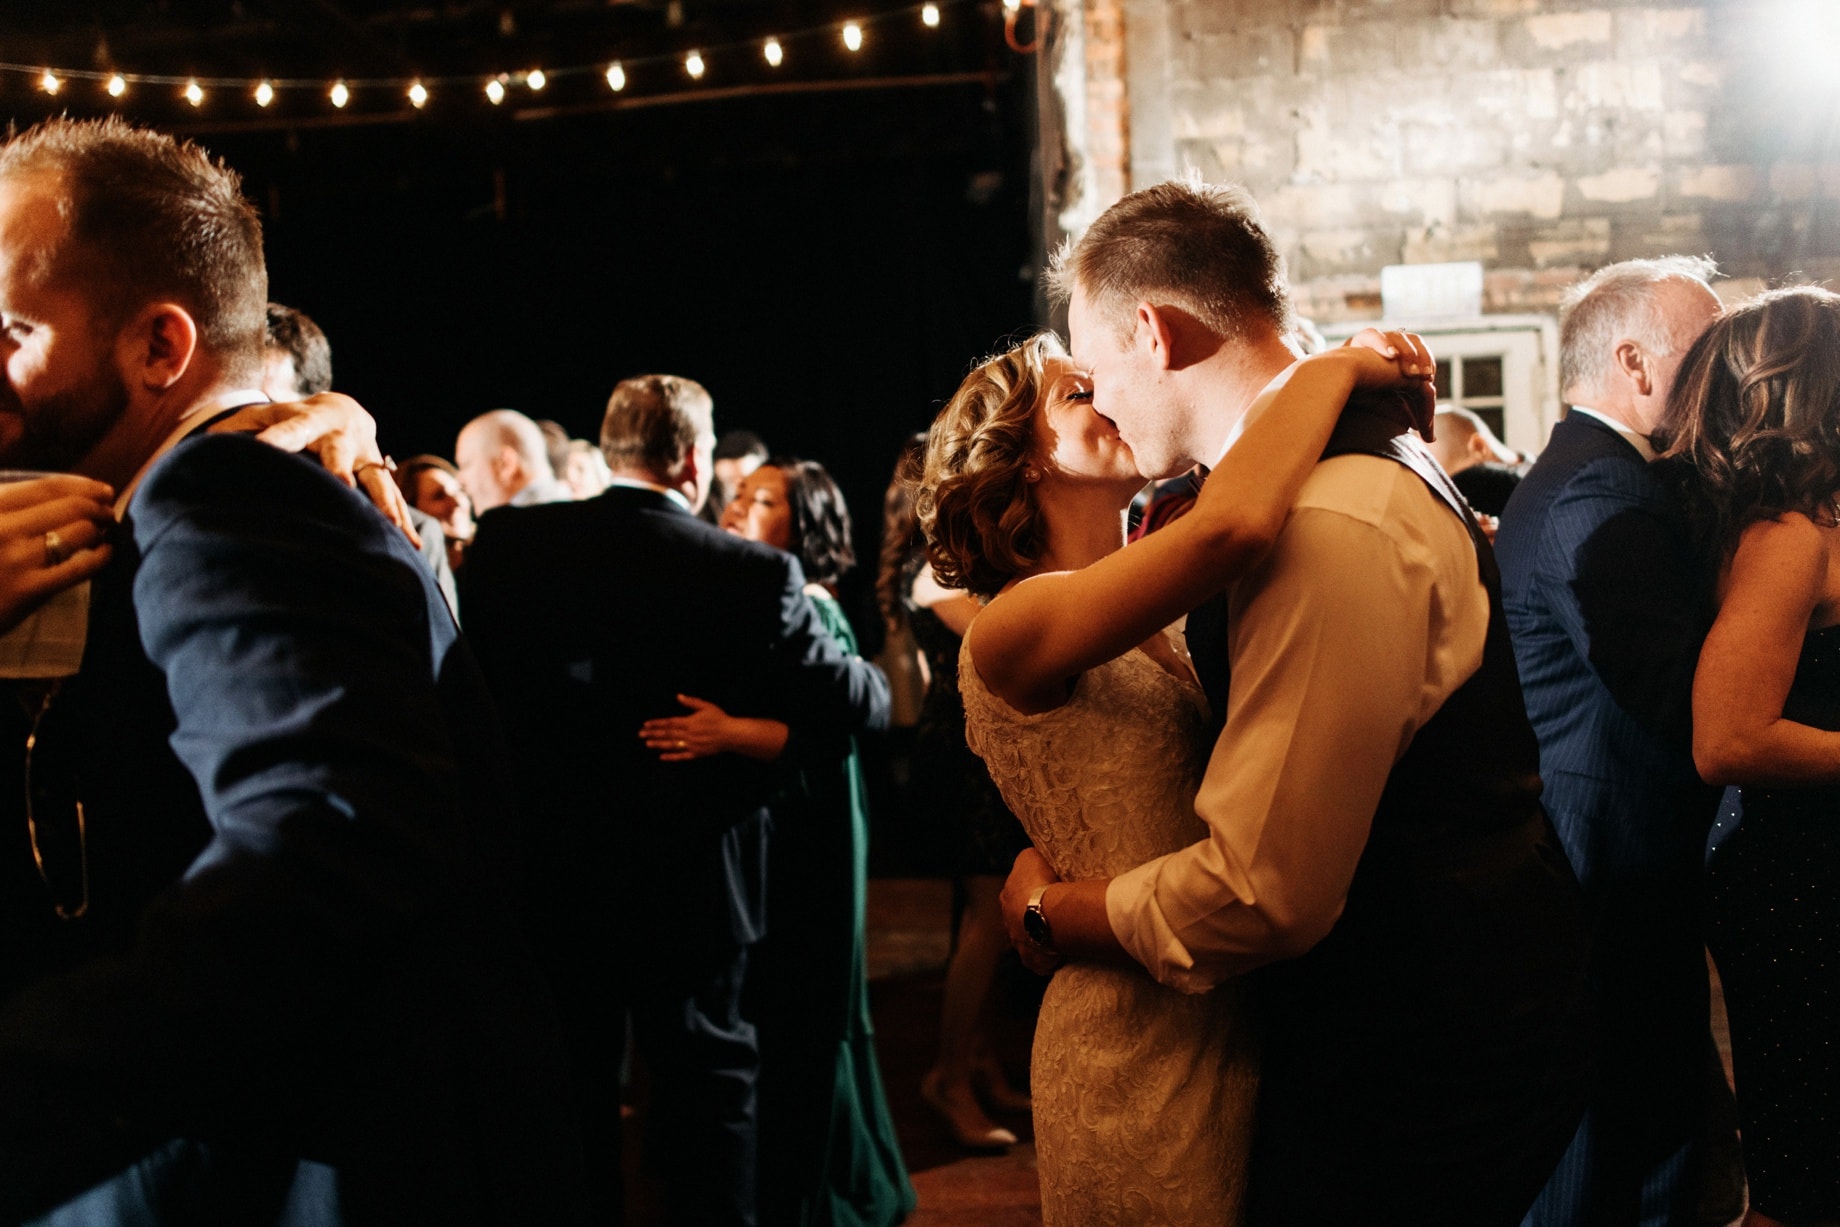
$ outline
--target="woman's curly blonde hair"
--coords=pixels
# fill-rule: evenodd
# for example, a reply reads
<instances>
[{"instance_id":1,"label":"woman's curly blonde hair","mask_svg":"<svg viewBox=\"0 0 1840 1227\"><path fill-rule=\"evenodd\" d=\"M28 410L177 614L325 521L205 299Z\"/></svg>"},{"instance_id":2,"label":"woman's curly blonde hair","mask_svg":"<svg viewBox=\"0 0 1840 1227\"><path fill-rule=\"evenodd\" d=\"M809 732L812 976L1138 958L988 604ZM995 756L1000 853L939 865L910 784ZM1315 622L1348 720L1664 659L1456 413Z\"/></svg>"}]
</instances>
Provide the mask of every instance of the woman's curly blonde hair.
<instances>
[{"instance_id":1,"label":"woman's curly blonde hair","mask_svg":"<svg viewBox=\"0 0 1840 1227\"><path fill-rule=\"evenodd\" d=\"M926 538L928 559L939 582L987 598L1039 559L1046 545L1046 527L1026 472L1034 458L1034 415L1045 388L1047 361L1067 355L1052 332L1033 336L1004 353L987 358L970 372L930 428L915 507Z\"/></svg>"}]
</instances>

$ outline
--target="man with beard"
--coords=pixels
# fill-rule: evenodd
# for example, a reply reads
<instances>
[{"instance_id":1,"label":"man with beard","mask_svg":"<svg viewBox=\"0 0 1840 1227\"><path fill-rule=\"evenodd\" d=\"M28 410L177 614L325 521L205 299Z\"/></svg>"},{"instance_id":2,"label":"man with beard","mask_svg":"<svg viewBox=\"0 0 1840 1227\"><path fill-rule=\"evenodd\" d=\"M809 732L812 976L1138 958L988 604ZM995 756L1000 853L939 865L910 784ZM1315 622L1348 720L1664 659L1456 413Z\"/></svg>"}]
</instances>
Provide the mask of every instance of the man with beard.
<instances>
[{"instance_id":1,"label":"man with beard","mask_svg":"<svg viewBox=\"0 0 1840 1227\"><path fill-rule=\"evenodd\" d=\"M80 671L65 677L48 667L16 684L6 730L21 748L0 784L0 1085L0 1219L93 1223L478 1223L578 1220L579 1176L560 1114L567 1089L542 992L511 937L504 865L510 800L484 690L439 595L405 538L320 468L244 438L201 431L228 411L259 400L266 281L259 224L234 175L196 148L122 123L53 120L0 148L0 466L70 470L120 491L112 556L94 581ZM51 531L41 544L49 564L70 544Z\"/></svg>"}]
</instances>

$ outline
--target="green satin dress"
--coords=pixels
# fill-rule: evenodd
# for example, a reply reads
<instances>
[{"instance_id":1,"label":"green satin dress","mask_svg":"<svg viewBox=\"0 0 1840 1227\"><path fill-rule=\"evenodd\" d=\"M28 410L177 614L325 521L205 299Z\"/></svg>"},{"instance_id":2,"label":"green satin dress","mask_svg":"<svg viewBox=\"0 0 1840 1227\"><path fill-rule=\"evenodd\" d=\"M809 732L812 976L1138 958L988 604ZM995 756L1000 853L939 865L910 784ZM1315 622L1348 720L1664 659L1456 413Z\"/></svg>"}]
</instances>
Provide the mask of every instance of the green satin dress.
<instances>
[{"instance_id":1,"label":"green satin dress","mask_svg":"<svg viewBox=\"0 0 1840 1227\"><path fill-rule=\"evenodd\" d=\"M887 1227L902 1220L916 1205L890 1114L875 1053L865 962L865 919L868 827L865 789L855 749L844 762L798 771L774 806L767 902L767 934L758 951L750 997L759 1030L760 1221L764 1227ZM813 599L829 632L853 655L858 645L842 609L834 599L818 595Z\"/></svg>"}]
</instances>

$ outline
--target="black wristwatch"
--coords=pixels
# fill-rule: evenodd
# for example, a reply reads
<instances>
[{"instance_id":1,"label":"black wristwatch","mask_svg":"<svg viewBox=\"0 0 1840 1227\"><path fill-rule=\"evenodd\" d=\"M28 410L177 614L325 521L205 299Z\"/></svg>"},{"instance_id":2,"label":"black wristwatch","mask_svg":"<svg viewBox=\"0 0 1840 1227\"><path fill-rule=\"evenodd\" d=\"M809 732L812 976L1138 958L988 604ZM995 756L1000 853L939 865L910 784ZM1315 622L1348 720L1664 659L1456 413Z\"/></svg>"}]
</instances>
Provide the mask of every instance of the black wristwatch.
<instances>
[{"instance_id":1,"label":"black wristwatch","mask_svg":"<svg viewBox=\"0 0 1840 1227\"><path fill-rule=\"evenodd\" d=\"M1045 952L1056 955L1060 954L1054 944L1052 930L1042 905L1043 898L1048 887L1044 885L1033 891L1029 899L1022 919L1025 934L1033 944Z\"/></svg>"}]
</instances>

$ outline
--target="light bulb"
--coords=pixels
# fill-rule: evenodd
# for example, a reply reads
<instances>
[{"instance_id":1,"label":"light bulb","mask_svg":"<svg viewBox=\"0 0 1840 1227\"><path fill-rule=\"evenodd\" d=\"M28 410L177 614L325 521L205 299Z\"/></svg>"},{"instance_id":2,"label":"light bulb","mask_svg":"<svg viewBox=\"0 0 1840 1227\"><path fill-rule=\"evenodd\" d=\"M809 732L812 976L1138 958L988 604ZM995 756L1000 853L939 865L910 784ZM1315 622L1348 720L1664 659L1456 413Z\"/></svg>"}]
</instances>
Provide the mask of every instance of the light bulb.
<instances>
[{"instance_id":1,"label":"light bulb","mask_svg":"<svg viewBox=\"0 0 1840 1227\"><path fill-rule=\"evenodd\" d=\"M763 50L765 59L770 66L779 67L783 61L783 50L779 41L775 38L771 38L766 41Z\"/></svg>"},{"instance_id":2,"label":"light bulb","mask_svg":"<svg viewBox=\"0 0 1840 1227\"><path fill-rule=\"evenodd\" d=\"M189 82L183 94L186 101L195 108L200 106L204 98L204 91L197 82L194 80Z\"/></svg>"},{"instance_id":3,"label":"light bulb","mask_svg":"<svg viewBox=\"0 0 1840 1227\"><path fill-rule=\"evenodd\" d=\"M264 80L258 84L254 92L254 99L258 106L264 108L268 107L274 99L275 95L274 89L270 82Z\"/></svg>"},{"instance_id":4,"label":"light bulb","mask_svg":"<svg viewBox=\"0 0 1840 1227\"><path fill-rule=\"evenodd\" d=\"M502 103L505 97L505 90L503 85L496 77L486 82L485 91L486 95L491 103L496 106Z\"/></svg>"},{"instance_id":5,"label":"light bulb","mask_svg":"<svg viewBox=\"0 0 1840 1227\"><path fill-rule=\"evenodd\" d=\"M936 3L926 3L922 10L922 23L929 28L937 28L940 23L940 11Z\"/></svg>"},{"instance_id":6,"label":"light bulb","mask_svg":"<svg viewBox=\"0 0 1840 1227\"><path fill-rule=\"evenodd\" d=\"M699 51L691 51L686 57L684 63L685 69L689 76L695 79L701 79L705 73L706 65Z\"/></svg>"},{"instance_id":7,"label":"light bulb","mask_svg":"<svg viewBox=\"0 0 1840 1227\"><path fill-rule=\"evenodd\" d=\"M842 29L842 39L846 47L852 52L856 52L860 50L863 44L863 34L861 26L855 22L847 22Z\"/></svg>"},{"instance_id":8,"label":"light bulb","mask_svg":"<svg viewBox=\"0 0 1840 1227\"><path fill-rule=\"evenodd\" d=\"M531 90L540 91L544 88L547 82L546 74L540 68L529 71L526 77L526 83Z\"/></svg>"},{"instance_id":9,"label":"light bulb","mask_svg":"<svg viewBox=\"0 0 1840 1227\"><path fill-rule=\"evenodd\" d=\"M428 90L419 80L412 83L407 92L408 99L416 109L424 108L429 96Z\"/></svg>"},{"instance_id":10,"label":"light bulb","mask_svg":"<svg viewBox=\"0 0 1840 1227\"><path fill-rule=\"evenodd\" d=\"M344 82L341 80L334 83L329 92L329 99L335 108L344 108L350 100L350 91Z\"/></svg>"},{"instance_id":11,"label":"light bulb","mask_svg":"<svg viewBox=\"0 0 1840 1227\"><path fill-rule=\"evenodd\" d=\"M47 70L42 75L39 82L40 86L47 94L54 95L58 93L62 85L62 81L51 72Z\"/></svg>"},{"instance_id":12,"label":"light bulb","mask_svg":"<svg viewBox=\"0 0 1840 1227\"><path fill-rule=\"evenodd\" d=\"M114 74L109 79L106 86L107 93L112 97L119 98L125 94L127 86L125 78L119 74Z\"/></svg>"},{"instance_id":13,"label":"light bulb","mask_svg":"<svg viewBox=\"0 0 1840 1227\"><path fill-rule=\"evenodd\" d=\"M616 92L623 90L626 84L626 74L621 63L616 61L609 66L605 75L609 87Z\"/></svg>"}]
</instances>

